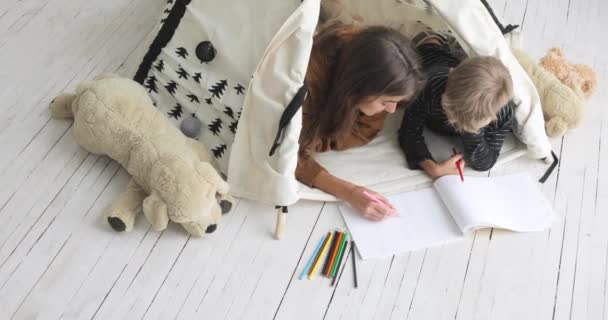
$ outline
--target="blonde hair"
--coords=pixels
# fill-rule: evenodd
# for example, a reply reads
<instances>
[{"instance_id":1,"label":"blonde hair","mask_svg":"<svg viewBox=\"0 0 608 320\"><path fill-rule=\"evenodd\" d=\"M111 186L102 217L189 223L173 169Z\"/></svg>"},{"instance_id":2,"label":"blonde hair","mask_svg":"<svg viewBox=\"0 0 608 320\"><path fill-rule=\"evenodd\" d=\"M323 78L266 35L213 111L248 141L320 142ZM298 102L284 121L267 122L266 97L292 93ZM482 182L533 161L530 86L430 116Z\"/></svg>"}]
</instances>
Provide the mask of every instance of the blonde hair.
<instances>
[{"instance_id":1,"label":"blonde hair","mask_svg":"<svg viewBox=\"0 0 608 320\"><path fill-rule=\"evenodd\" d=\"M508 70L496 57L473 57L465 60L458 66L450 72L445 91L442 97L442 106L449 120L458 130L472 133L476 133L484 126L495 119L498 112L513 97L513 88L512 79Z\"/></svg>"}]
</instances>

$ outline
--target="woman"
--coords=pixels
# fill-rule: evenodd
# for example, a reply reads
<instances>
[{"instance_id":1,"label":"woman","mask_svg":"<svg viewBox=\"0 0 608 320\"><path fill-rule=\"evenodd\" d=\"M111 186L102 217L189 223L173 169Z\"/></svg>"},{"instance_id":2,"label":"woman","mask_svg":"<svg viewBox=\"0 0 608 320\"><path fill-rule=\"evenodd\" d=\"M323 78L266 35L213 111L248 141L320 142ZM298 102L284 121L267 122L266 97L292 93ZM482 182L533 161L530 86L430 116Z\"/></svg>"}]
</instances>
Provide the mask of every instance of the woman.
<instances>
[{"instance_id":1,"label":"woman","mask_svg":"<svg viewBox=\"0 0 608 320\"><path fill-rule=\"evenodd\" d=\"M333 150L343 150L364 145L371 141L383 127L385 116L414 99L424 82L419 59L409 40L397 31L386 27L357 27L333 23L321 29L315 37L307 73L308 95L303 106L303 127L300 139L300 149L296 177L300 181L310 187L318 188L347 202L367 218L376 221L381 220L394 209L384 197L370 190L333 176L312 158L312 153ZM387 204L383 205L373 201L364 193L368 192Z\"/></svg>"}]
</instances>

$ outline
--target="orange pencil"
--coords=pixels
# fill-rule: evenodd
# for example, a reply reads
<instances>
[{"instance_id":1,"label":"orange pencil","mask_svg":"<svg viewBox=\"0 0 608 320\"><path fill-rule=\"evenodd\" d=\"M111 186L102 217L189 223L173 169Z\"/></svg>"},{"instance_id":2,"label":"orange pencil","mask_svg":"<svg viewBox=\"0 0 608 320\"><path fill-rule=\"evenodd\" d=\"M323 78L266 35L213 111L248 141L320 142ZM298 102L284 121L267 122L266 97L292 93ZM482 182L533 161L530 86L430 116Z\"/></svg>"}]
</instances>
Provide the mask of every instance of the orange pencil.
<instances>
[{"instance_id":1,"label":"orange pencil","mask_svg":"<svg viewBox=\"0 0 608 320\"><path fill-rule=\"evenodd\" d=\"M331 259L330 264L326 273L324 274L328 277L330 277L330 274L336 259L336 256L339 248L338 248L344 235L343 231L342 233L341 231L338 236L337 244L331 254Z\"/></svg>"}]
</instances>

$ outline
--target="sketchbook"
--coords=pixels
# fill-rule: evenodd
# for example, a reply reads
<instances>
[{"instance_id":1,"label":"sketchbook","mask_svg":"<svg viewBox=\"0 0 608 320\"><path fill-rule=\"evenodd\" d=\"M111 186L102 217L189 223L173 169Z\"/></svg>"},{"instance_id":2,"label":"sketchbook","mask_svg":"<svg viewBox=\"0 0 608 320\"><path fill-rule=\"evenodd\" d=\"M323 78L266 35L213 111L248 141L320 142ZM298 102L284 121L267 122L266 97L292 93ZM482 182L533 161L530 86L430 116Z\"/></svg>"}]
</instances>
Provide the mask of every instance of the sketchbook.
<instances>
[{"instance_id":1,"label":"sketchbook","mask_svg":"<svg viewBox=\"0 0 608 320\"><path fill-rule=\"evenodd\" d=\"M387 197L400 214L400 217L390 217L380 222L374 222L364 218L347 204L340 205L341 212L362 259L371 259L387 257L409 251L430 247L465 238L468 233L481 228L498 228L521 232L541 231L549 228L555 216L552 207L528 174L522 173L497 177L465 177L465 182L461 181L459 176L445 176L438 179L428 188Z\"/></svg>"}]
</instances>

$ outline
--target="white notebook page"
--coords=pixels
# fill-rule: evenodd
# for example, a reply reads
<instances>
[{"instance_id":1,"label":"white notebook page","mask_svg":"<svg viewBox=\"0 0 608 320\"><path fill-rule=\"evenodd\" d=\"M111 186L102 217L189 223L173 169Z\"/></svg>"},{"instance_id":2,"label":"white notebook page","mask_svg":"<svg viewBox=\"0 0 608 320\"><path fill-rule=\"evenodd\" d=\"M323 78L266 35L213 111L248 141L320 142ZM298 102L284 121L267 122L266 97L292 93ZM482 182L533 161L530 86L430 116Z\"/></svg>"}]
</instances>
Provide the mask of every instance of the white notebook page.
<instances>
[{"instance_id":1,"label":"white notebook page","mask_svg":"<svg viewBox=\"0 0 608 320\"><path fill-rule=\"evenodd\" d=\"M440 244L462 238L463 235L433 187L421 190L388 197L388 199L400 213L400 217L391 217L379 222L374 222L366 219L346 204L340 205L340 210L357 247L362 259L370 259L388 257L396 254Z\"/></svg>"},{"instance_id":2,"label":"white notebook page","mask_svg":"<svg viewBox=\"0 0 608 320\"><path fill-rule=\"evenodd\" d=\"M463 232L467 233L475 229L489 227L496 227L520 232L544 230L550 226L554 215L551 207L540 191L536 182L532 181L529 175L525 173L488 178L486 177L466 177L463 183L458 176L446 176L439 179L433 185L450 211L455 220Z\"/></svg>"}]
</instances>

